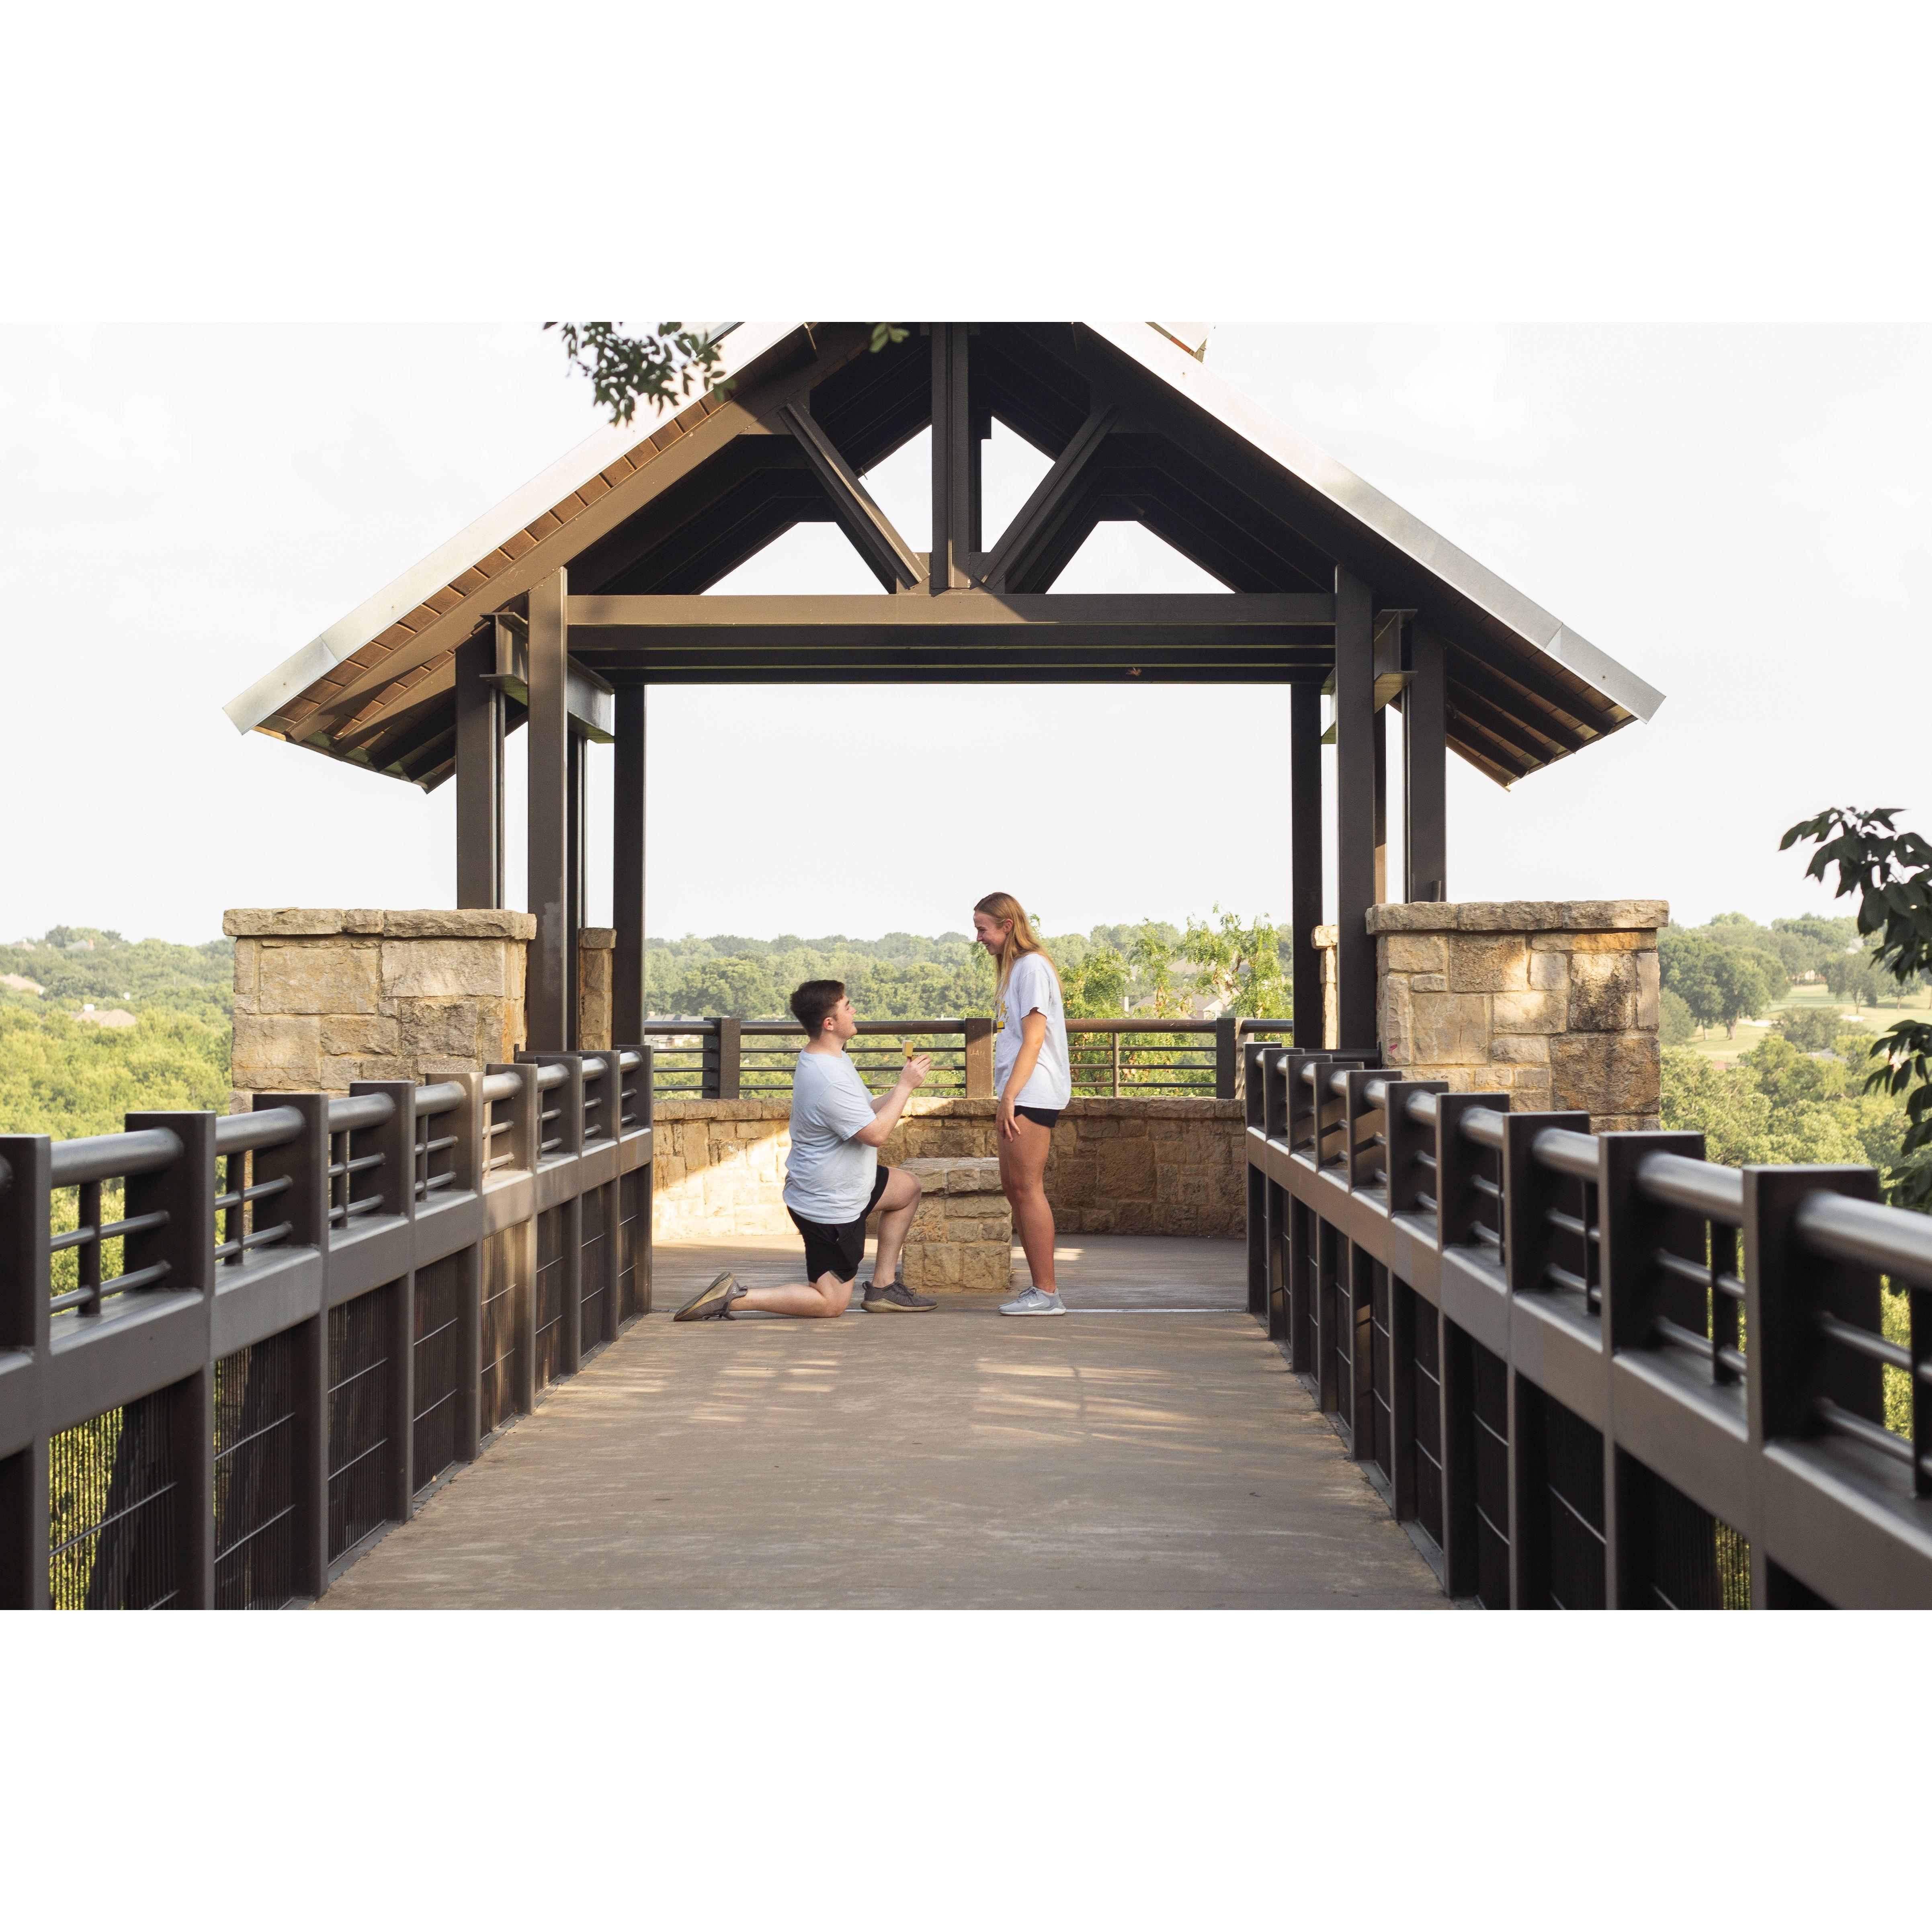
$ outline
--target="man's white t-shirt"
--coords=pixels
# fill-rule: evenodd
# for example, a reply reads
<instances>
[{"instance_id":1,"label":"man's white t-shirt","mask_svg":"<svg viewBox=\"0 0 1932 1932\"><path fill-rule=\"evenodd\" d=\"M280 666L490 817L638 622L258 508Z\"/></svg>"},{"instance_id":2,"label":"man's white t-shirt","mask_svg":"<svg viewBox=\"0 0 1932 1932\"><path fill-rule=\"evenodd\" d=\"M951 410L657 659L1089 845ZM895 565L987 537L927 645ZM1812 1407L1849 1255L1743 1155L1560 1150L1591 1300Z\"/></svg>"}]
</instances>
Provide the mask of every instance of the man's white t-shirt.
<instances>
[{"instance_id":1,"label":"man's white t-shirt","mask_svg":"<svg viewBox=\"0 0 1932 1932\"><path fill-rule=\"evenodd\" d=\"M997 998L994 1009L994 1092L1004 1096L1006 1083L1024 1042L1022 1024L1027 1014L1037 1010L1046 1017L1046 1035L1033 1071L1016 1100L1016 1105L1058 1110L1065 1107L1072 1098L1070 1060L1060 989L1054 970L1042 955L1028 952L1014 962L1004 994Z\"/></svg>"},{"instance_id":2,"label":"man's white t-shirt","mask_svg":"<svg viewBox=\"0 0 1932 1932\"><path fill-rule=\"evenodd\" d=\"M796 1064L790 1118L790 1148L782 1198L787 1206L806 1220L829 1226L847 1225L860 1216L868 1205L877 1170L878 1150L852 1138L876 1119L868 1092L855 1066L843 1052L832 1054L802 1050Z\"/></svg>"}]
</instances>

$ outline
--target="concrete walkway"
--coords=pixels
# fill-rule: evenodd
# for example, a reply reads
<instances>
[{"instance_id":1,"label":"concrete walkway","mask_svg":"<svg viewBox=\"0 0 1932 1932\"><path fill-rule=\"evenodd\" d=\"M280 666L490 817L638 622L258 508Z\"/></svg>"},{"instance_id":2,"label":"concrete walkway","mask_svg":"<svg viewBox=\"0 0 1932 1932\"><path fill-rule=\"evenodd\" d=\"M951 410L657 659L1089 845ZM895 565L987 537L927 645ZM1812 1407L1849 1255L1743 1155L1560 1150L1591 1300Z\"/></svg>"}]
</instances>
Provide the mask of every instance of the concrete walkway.
<instances>
[{"instance_id":1,"label":"concrete walkway","mask_svg":"<svg viewBox=\"0 0 1932 1932\"><path fill-rule=\"evenodd\" d=\"M949 1297L933 1315L807 1323L769 1318L676 1327L668 1312L728 1262L748 1282L784 1280L796 1273L795 1248L659 1247L655 1276L659 1312L635 1324L344 1574L321 1607L946 1608L1448 1607L1433 1576L1243 1304L1240 1244L1084 1237L1058 1261L1069 1318L1003 1319L993 1297Z\"/></svg>"}]
</instances>

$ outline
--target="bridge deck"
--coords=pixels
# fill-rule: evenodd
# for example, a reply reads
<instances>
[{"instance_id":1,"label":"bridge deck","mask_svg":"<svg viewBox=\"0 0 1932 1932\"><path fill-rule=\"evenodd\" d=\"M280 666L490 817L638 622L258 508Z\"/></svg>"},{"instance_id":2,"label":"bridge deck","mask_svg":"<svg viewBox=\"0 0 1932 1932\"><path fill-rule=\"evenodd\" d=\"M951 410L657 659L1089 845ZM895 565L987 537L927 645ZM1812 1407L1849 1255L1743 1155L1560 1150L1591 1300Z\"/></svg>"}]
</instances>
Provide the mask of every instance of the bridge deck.
<instances>
[{"instance_id":1,"label":"bridge deck","mask_svg":"<svg viewBox=\"0 0 1932 1932\"><path fill-rule=\"evenodd\" d=\"M346 1573L322 1607L1447 1607L1432 1572L1354 1466L1275 1347L1244 1311L1238 1243L1081 1237L1061 1251L1067 1319L1004 1320L992 1297L950 1297L934 1315L804 1323L760 1318L676 1328L667 1312L728 1263L751 1282L790 1279L796 1249L660 1246L655 1270L659 1312L637 1323Z\"/></svg>"}]
</instances>

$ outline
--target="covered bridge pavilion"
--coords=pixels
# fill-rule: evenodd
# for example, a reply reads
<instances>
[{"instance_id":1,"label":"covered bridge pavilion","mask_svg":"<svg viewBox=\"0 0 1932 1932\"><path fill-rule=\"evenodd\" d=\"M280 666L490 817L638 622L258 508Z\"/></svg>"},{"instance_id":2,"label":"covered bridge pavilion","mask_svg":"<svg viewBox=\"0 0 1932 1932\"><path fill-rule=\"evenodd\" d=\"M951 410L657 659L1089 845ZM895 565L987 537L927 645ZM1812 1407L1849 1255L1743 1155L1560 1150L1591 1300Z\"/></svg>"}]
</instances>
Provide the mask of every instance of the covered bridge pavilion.
<instances>
[{"instance_id":1,"label":"covered bridge pavilion","mask_svg":"<svg viewBox=\"0 0 1932 1932\"><path fill-rule=\"evenodd\" d=\"M226 707L234 724L428 789L456 781L459 905L503 906L504 736L528 730L529 1047L567 1054L579 1026L575 943L585 915L586 740L615 741L614 1042L644 1037L646 692L651 683L1227 683L1286 685L1296 1044L1321 1046L1323 999L1315 938L1330 865L1340 906L1339 1028L1343 1041L1374 1041L1377 968L1365 915L1378 900L1447 898L1444 767L1450 751L1505 786L1654 711L1660 694L1534 603L1238 394L1204 365L1186 324L931 322L876 350L868 325L745 322L721 332L728 384L659 422L604 429L262 678ZM748 1323L726 1333L635 1323L564 1384L536 1416L328 1594L329 1604L1440 1604L1436 1576L1355 1471L1311 1394L1261 1326L1238 1244L1174 1238L1070 1256L1069 1302L1097 1321L1003 1324L982 1296L906 1339L887 1323ZM1052 586L1098 522L1137 520L1226 586L1206 595L1064 596ZM880 582L876 596L714 596L710 588L797 523L836 523ZM913 550L866 489L866 472L930 428L933 549ZM1006 529L982 527L981 455L995 418L1040 451L1051 466ZM1398 712L1405 877L1387 878L1390 709ZM661 1287L701 1280L716 1256L668 1246L657 1256ZM1325 729L1337 749L1336 813L1324 827L1319 758ZM1265 759L1282 741L1264 727L1244 737Z\"/></svg>"},{"instance_id":2,"label":"covered bridge pavilion","mask_svg":"<svg viewBox=\"0 0 1932 1932\"><path fill-rule=\"evenodd\" d=\"M1231 388L1202 362L1188 324L921 323L876 352L868 325L742 322L720 332L728 383L664 422L604 428L260 680L226 707L234 724L428 789L457 782L458 905L503 906L503 738L528 729L529 1043L535 1049L575 1046L575 937L584 920L585 739L615 742L613 1038L639 1040L644 1017L646 698L650 684L1274 682L1286 686L1297 1044L1319 1046L1322 1000L1314 938L1331 864L1339 909L1339 1024L1343 1041L1373 1041L1376 961L1364 916L1374 902L1447 898L1444 762L1450 751L1505 786L1655 710L1658 692ZM1138 520L1228 587L1206 595L1059 596L1052 586L1097 523ZM710 596L709 588L800 522L836 523L880 583L878 596ZM865 474L930 427L933 551L913 550L866 490ZM982 530L980 457L995 418L1051 459L1047 474L1005 530ZM1405 878L1384 877L1390 778L1385 712L1399 712ZM1322 692L1331 693L1338 784L1332 837L1324 832L1319 767Z\"/></svg>"}]
</instances>

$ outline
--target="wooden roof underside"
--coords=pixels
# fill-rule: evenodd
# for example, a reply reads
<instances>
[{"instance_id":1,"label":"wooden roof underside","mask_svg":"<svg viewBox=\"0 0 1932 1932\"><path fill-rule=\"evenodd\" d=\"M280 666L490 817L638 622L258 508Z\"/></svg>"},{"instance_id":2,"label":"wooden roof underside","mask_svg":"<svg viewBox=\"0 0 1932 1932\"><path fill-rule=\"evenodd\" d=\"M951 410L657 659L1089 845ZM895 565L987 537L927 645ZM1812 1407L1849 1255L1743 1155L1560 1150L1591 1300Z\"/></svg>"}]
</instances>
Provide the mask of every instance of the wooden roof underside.
<instances>
[{"instance_id":1,"label":"wooden roof underside","mask_svg":"<svg viewBox=\"0 0 1932 1932\"><path fill-rule=\"evenodd\" d=\"M691 596L705 591L798 523L836 520L832 500L779 410L802 405L854 472L865 473L924 430L931 421L932 354L920 334L874 354L862 326L819 324L798 329L742 371L729 394L702 398L541 515L260 722L257 729L433 789L454 771L453 658L455 646L559 566L568 566L572 596ZM1234 592L1329 592L1338 562L1370 583L1379 608L1412 609L1448 645L1449 740L1458 754L1498 782L1508 784L1632 721L1634 713L1353 518L1350 513L1081 325L983 324L970 339L968 412L979 436L996 419L1057 460L1101 407L1114 412L1051 531L1004 588L1016 595L1046 593L1100 521L1138 520ZM1250 656L1216 671L1193 662L1149 666L1149 680L1286 681L1327 674L1300 632L1294 648L1265 663ZM728 673L656 664L647 652L629 665L606 654L596 668L654 682L730 682ZM1024 681L1028 639L1003 644L1000 667L973 674ZM897 681L890 672L852 671L849 660L800 674L838 681ZM769 665L742 674L742 681L791 681Z\"/></svg>"}]
</instances>

